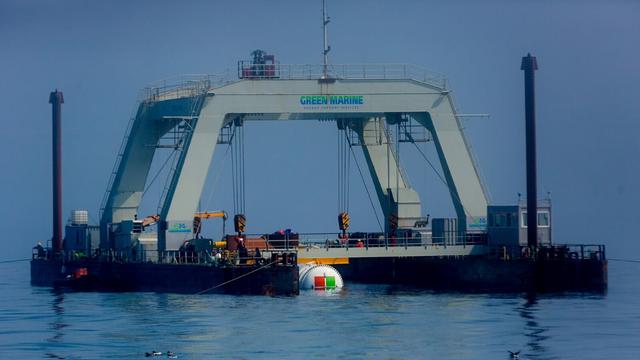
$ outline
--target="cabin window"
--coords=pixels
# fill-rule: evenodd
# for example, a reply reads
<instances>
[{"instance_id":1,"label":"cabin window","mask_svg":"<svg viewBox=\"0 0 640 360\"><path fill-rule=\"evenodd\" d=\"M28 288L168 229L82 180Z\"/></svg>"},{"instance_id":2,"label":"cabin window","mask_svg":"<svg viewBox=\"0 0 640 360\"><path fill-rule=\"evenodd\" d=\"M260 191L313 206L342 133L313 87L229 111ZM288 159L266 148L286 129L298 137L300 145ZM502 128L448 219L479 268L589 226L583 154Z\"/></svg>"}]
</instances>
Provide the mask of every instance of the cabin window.
<instances>
[{"instance_id":1,"label":"cabin window","mask_svg":"<svg viewBox=\"0 0 640 360\"><path fill-rule=\"evenodd\" d=\"M539 227L549 227L549 212L547 211L539 211L537 214L537 222Z\"/></svg>"},{"instance_id":2,"label":"cabin window","mask_svg":"<svg viewBox=\"0 0 640 360\"><path fill-rule=\"evenodd\" d=\"M517 226L517 214L508 212L509 213L495 213L489 214L489 227L513 227Z\"/></svg>"},{"instance_id":3,"label":"cabin window","mask_svg":"<svg viewBox=\"0 0 640 360\"><path fill-rule=\"evenodd\" d=\"M550 215L549 211L544 210L542 211L538 211L537 214L537 222L538 227L547 228L545 227L550 227ZM526 228L528 223L527 220L527 211L523 211L521 214L521 226L522 228Z\"/></svg>"},{"instance_id":4,"label":"cabin window","mask_svg":"<svg viewBox=\"0 0 640 360\"><path fill-rule=\"evenodd\" d=\"M504 227L508 226L508 222L509 222L508 218L508 214L502 213L495 213L490 215L490 226L493 227Z\"/></svg>"}]
</instances>

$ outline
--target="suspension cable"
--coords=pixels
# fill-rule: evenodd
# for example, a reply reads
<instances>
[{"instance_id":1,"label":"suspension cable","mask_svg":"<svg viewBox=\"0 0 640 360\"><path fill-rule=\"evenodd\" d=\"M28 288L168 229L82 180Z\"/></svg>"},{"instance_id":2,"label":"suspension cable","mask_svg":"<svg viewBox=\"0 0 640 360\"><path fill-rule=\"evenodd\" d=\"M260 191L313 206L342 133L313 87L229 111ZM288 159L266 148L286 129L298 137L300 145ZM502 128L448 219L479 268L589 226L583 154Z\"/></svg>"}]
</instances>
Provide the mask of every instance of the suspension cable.
<instances>
[{"instance_id":1,"label":"suspension cable","mask_svg":"<svg viewBox=\"0 0 640 360\"><path fill-rule=\"evenodd\" d=\"M223 171L217 171L216 174L215 178L214 178L212 186L211 185L212 190L209 195L205 204L206 207L209 208L211 204L211 201L215 192L218 182L222 175ZM223 161L220 167L220 169L224 169L224 167L229 157L230 150L231 148L231 144L229 143L223 156Z\"/></svg>"},{"instance_id":2,"label":"suspension cable","mask_svg":"<svg viewBox=\"0 0 640 360\"><path fill-rule=\"evenodd\" d=\"M338 212L342 211L342 173L341 175L342 169L342 165L343 158L341 141L342 143L342 135L340 134L340 130L338 130L337 147L338 158L337 165L337 194Z\"/></svg>"},{"instance_id":3,"label":"suspension cable","mask_svg":"<svg viewBox=\"0 0 640 360\"><path fill-rule=\"evenodd\" d=\"M244 128L244 124L241 127L241 174L242 194L241 213L245 215L246 209L245 207L246 203L246 188L245 165L245 143Z\"/></svg>"},{"instance_id":4,"label":"suspension cable","mask_svg":"<svg viewBox=\"0 0 640 360\"><path fill-rule=\"evenodd\" d=\"M380 220L378 216L378 212L377 212L370 192L367 185L362 171L358 161L353 150L353 146L350 140L347 137L349 149L355 163L360 176L367 194L373 212L377 222L380 228L381 232L384 232L384 229Z\"/></svg>"},{"instance_id":5,"label":"suspension cable","mask_svg":"<svg viewBox=\"0 0 640 360\"><path fill-rule=\"evenodd\" d=\"M349 186L350 162L349 149L349 142L347 130L338 130L338 160L337 164L338 172L337 180L338 188L338 212L349 212L349 199L350 195Z\"/></svg>"},{"instance_id":6,"label":"suspension cable","mask_svg":"<svg viewBox=\"0 0 640 360\"><path fill-rule=\"evenodd\" d=\"M231 152L232 164L231 163L232 171L231 173L232 177L232 188L233 206L234 214L237 214L238 207L237 204L237 197L236 174L236 169L237 165L236 156L237 151L236 148L236 130L237 128L234 124L230 144L231 148Z\"/></svg>"},{"instance_id":7,"label":"suspension cable","mask_svg":"<svg viewBox=\"0 0 640 360\"><path fill-rule=\"evenodd\" d=\"M400 121L398 121L396 131L395 137L396 149L395 155L396 167L396 197L395 201L396 205L396 214L399 202L400 204L400 197L399 184L401 175L400 168L401 170L400 151ZM403 186L405 186L403 178Z\"/></svg>"},{"instance_id":8,"label":"suspension cable","mask_svg":"<svg viewBox=\"0 0 640 360\"><path fill-rule=\"evenodd\" d=\"M168 188L172 182L174 176L172 176L176 169L180 158L177 154L178 154L177 148L174 152L174 156L170 156L169 158L174 158L171 162L171 168L168 175L165 179L163 194L159 197L157 208L157 213L160 213L163 207L166 200L166 196L168 196ZM179 151L184 151L183 149Z\"/></svg>"},{"instance_id":9,"label":"suspension cable","mask_svg":"<svg viewBox=\"0 0 640 360\"><path fill-rule=\"evenodd\" d=\"M337 194L338 212L342 212L342 173L341 175L342 169L342 164L343 159L342 152L342 147L341 143L342 141L342 137L338 129L337 150L338 154L337 169Z\"/></svg>"},{"instance_id":10,"label":"suspension cable","mask_svg":"<svg viewBox=\"0 0 640 360\"><path fill-rule=\"evenodd\" d=\"M147 186L143 191L143 195L146 193L153 184L160 174L164 168L175 154L176 154L176 149L174 149L167 157L167 158L160 168L158 170L152 179Z\"/></svg>"},{"instance_id":11,"label":"suspension cable","mask_svg":"<svg viewBox=\"0 0 640 360\"><path fill-rule=\"evenodd\" d=\"M350 176L351 158L348 153L349 153L349 144L348 133L346 129L346 127L344 131L345 139L345 143L346 163L347 161L346 170L346 211L349 212L350 198Z\"/></svg>"},{"instance_id":12,"label":"suspension cable","mask_svg":"<svg viewBox=\"0 0 640 360\"><path fill-rule=\"evenodd\" d=\"M416 148L425 161L426 161L441 181L449 190L449 191L455 198L462 208L464 212L467 216L471 216L465 207L456 191L452 191L452 190L448 183L445 179L436 168L426 155L413 140L413 138L409 136L412 143Z\"/></svg>"},{"instance_id":13,"label":"suspension cable","mask_svg":"<svg viewBox=\"0 0 640 360\"><path fill-rule=\"evenodd\" d=\"M344 136L342 141L343 147L343 208L348 212L348 181L347 162L348 158L347 143L346 136ZM343 135L347 133L343 131Z\"/></svg>"},{"instance_id":14,"label":"suspension cable","mask_svg":"<svg viewBox=\"0 0 640 360\"><path fill-rule=\"evenodd\" d=\"M246 186L244 161L245 157L244 142L244 127L240 124L236 124L233 131L232 138L232 183L234 203L234 214L245 213L245 190Z\"/></svg>"}]
</instances>

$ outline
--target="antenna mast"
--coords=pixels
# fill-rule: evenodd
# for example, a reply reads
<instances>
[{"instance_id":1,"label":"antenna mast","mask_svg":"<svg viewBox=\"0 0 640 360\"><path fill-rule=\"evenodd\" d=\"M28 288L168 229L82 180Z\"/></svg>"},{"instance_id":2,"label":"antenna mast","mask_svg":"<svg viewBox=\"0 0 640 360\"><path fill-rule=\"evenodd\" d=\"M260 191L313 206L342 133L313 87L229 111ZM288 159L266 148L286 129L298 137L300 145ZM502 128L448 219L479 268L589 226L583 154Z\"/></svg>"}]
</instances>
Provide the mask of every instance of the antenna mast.
<instances>
[{"instance_id":1,"label":"antenna mast","mask_svg":"<svg viewBox=\"0 0 640 360\"><path fill-rule=\"evenodd\" d=\"M327 14L326 5L326 0L322 0L323 12L323 69L323 73L322 78L327 80L328 76L328 54L331 48L328 44L327 31L327 25L329 24L330 20Z\"/></svg>"}]
</instances>

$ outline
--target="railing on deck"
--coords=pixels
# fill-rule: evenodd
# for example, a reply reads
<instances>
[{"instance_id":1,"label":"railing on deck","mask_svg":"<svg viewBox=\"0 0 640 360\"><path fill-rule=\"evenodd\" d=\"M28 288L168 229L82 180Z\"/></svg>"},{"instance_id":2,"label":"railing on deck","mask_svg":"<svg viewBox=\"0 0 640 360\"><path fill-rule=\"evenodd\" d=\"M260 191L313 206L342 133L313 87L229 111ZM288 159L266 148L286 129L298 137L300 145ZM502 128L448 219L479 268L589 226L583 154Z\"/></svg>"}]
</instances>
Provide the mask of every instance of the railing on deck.
<instances>
[{"instance_id":1,"label":"railing on deck","mask_svg":"<svg viewBox=\"0 0 640 360\"><path fill-rule=\"evenodd\" d=\"M382 233L358 233L350 233L348 238L343 238L340 234L332 233L296 233L277 235L279 234L245 234L244 238L251 244L265 244L260 248L274 249L321 248L360 248L411 247L450 246L487 245L486 233L469 233L462 235L447 235L440 237L434 237L430 234L414 232L402 235L385 237Z\"/></svg>"},{"instance_id":2,"label":"railing on deck","mask_svg":"<svg viewBox=\"0 0 640 360\"><path fill-rule=\"evenodd\" d=\"M526 246L513 246L489 245L485 233L470 233L463 236L446 236L441 238L429 236L413 237L406 236L392 237L385 237L376 233L361 233L365 236L353 236L343 239L335 234L313 233L310 234L295 234L274 239L267 235L258 236L247 234L244 237L247 244L247 256L239 257L239 251L216 248L209 251L161 251L149 250L105 251L95 250L90 255L80 251L65 251L56 257L66 261L89 260L124 263L197 264L211 266L232 265L236 266L262 264L270 260L287 265L287 261L280 258L295 255L296 250L311 249L346 249L363 250L385 248L402 248L406 249L417 248L431 249L452 246L462 247L471 246L481 246L485 251L480 252L490 259L508 260L543 260L547 261L578 260L606 261L606 245L566 244L545 245L533 250ZM50 259L55 258L49 247L33 248L32 259ZM288 259L288 263L294 264L296 262Z\"/></svg>"},{"instance_id":3,"label":"railing on deck","mask_svg":"<svg viewBox=\"0 0 640 360\"><path fill-rule=\"evenodd\" d=\"M238 62L237 77L228 71L221 75L196 74L192 75L182 75L154 82L150 84L142 90L142 100L157 101L196 96L213 88L220 87L240 79L250 79L254 80L261 79L313 80L322 79L324 72L324 66L320 64L253 64L249 62L242 61ZM361 79L384 80L412 80L428 84L441 89L447 89L446 78L442 75L411 64L334 64L327 66L328 79L350 79L354 80Z\"/></svg>"},{"instance_id":4,"label":"railing on deck","mask_svg":"<svg viewBox=\"0 0 640 360\"><path fill-rule=\"evenodd\" d=\"M361 79L388 80L408 79L426 83L443 89L446 88L446 78L442 75L411 64L333 64L327 66L328 79ZM323 78L324 72L324 65L320 64L254 64L249 61L240 61L238 64L238 78L243 79L317 79Z\"/></svg>"},{"instance_id":5,"label":"railing on deck","mask_svg":"<svg viewBox=\"0 0 640 360\"><path fill-rule=\"evenodd\" d=\"M229 82L228 76L214 75L198 74L196 75L182 75L154 82L143 89L143 99L150 101L154 101L172 99L177 99L187 97L193 97L201 94L213 87L219 87Z\"/></svg>"},{"instance_id":6,"label":"railing on deck","mask_svg":"<svg viewBox=\"0 0 640 360\"><path fill-rule=\"evenodd\" d=\"M493 245L488 247L488 258L507 260L526 259L536 259L552 261L555 260L595 260L602 261L606 260L606 252L605 245L569 244L546 245L533 250L527 246L499 246Z\"/></svg>"},{"instance_id":7,"label":"railing on deck","mask_svg":"<svg viewBox=\"0 0 640 360\"><path fill-rule=\"evenodd\" d=\"M216 266L244 266L267 265L272 264L290 266L298 264L296 254L289 251L271 250L258 253L251 250L247 251L247 256L240 257L238 251L218 250L197 252L193 251L168 251L144 250L140 252L134 251L104 251L97 250L90 254L79 251L64 251L56 257L64 262L81 261L81 260L128 264L143 263L162 264ZM53 253L47 248L41 253L34 249L31 259L54 259Z\"/></svg>"}]
</instances>

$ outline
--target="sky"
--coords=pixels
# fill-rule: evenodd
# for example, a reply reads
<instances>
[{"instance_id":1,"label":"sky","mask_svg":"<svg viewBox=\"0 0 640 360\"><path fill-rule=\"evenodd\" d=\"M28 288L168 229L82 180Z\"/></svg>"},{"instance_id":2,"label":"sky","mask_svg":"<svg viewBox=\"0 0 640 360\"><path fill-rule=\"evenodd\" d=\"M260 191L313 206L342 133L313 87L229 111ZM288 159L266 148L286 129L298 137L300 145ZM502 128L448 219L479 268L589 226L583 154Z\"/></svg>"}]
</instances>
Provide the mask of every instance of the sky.
<instances>
[{"instance_id":1,"label":"sky","mask_svg":"<svg viewBox=\"0 0 640 360\"><path fill-rule=\"evenodd\" d=\"M489 117L464 119L463 124L493 204L515 204L519 193L525 193L523 76L520 59L529 52L538 57L537 96L539 197L549 193L553 202L553 240L559 243L605 243L610 257L639 258L640 245L636 235L640 141L639 113L640 51L636 41L640 32L640 4L636 1L383 1L329 0L331 63L410 63L446 75L461 113L487 113ZM322 61L321 1L308 1L34 1L0 0L0 101L4 129L0 146L0 226L3 230L1 260L27 256L34 243L51 237L51 118L48 94L55 89L63 90L63 218L76 208L88 209L94 223L128 121L140 90L151 82L182 74L218 74L231 70L254 49L268 50L283 64L316 64ZM314 121L302 123L252 123L245 126L247 230L258 233L288 228L304 232L337 232L337 131L334 124ZM399 153L413 187L422 195L423 212L437 218L454 216L447 190L411 146L402 146ZM232 211L230 161L219 147L213 161L201 203L203 209ZM353 230L375 231L379 227L363 183L372 191L371 182L352 167L349 179ZM164 180L156 181L145 196L141 213L154 213ZM220 236L220 224L213 220L204 227L210 236ZM419 144L433 162L437 158L432 144ZM364 169L362 153L356 148L356 158Z\"/></svg>"}]
</instances>

